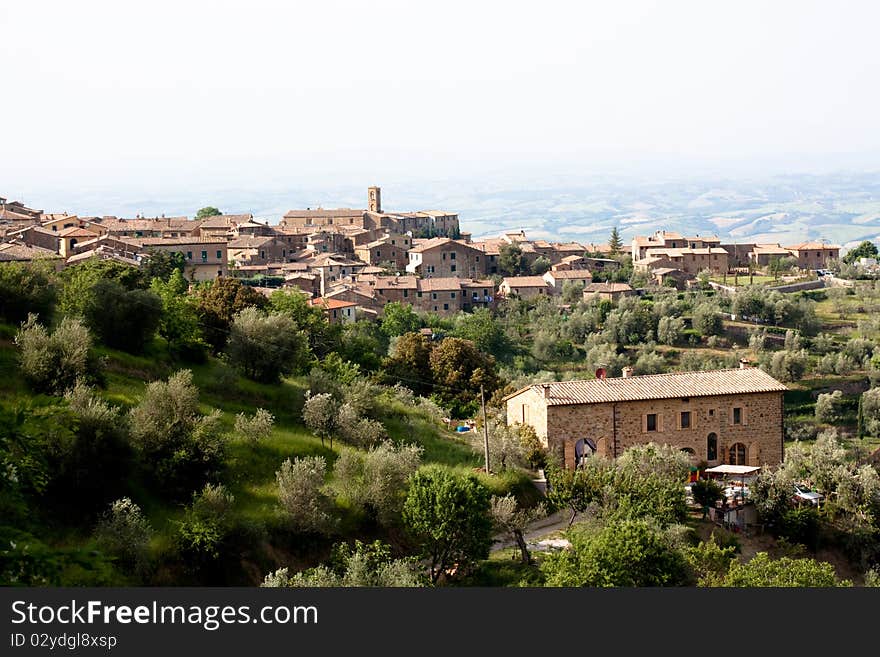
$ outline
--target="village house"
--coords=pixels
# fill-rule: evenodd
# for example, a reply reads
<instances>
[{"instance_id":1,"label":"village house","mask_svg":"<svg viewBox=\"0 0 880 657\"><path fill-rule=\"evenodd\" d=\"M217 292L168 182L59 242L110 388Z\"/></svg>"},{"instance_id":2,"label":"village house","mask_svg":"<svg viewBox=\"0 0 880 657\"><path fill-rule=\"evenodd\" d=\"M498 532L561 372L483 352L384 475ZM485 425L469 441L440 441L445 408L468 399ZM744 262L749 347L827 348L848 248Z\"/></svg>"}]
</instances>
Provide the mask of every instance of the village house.
<instances>
[{"instance_id":1,"label":"village house","mask_svg":"<svg viewBox=\"0 0 880 657\"><path fill-rule=\"evenodd\" d=\"M624 283L599 282L597 283L591 283L586 286L583 292L583 296L584 300L589 300L595 298L608 300L617 303L621 297L632 296L636 294L635 290L628 284Z\"/></svg>"},{"instance_id":2,"label":"village house","mask_svg":"<svg viewBox=\"0 0 880 657\"><path fill-rule=\"evenodd\" d=\"M777 244L755 244L749 255L750 262L757 267L766 267L774 260L793 256L787 248L784 248Z\"/></svg>"},{"instance_id":3,"label":"village house","mask_svg":"<svg viewBox=\"0 0 880 657\"><path fill-rule=\"evenodd\" d=\"M486 260L484 252L472 246L462 242L443 237L437 237L420 242L409 251L409 261L405 268L408 273L419 275L424 278L438 277L443 278L447 277L474 278L485 275Z\"/></svg>"},{"instance_id":4,"label":"village house","mask_svg":"<svg viewBox=\"0 0 880 657\"><path fill-rule=\"evenodd\" d=\"M110 216L92 218L86 222L86 227L97 232L106 233L116 237L147 238L196 238L200 236L200 221L190 220L186 217L165 217L145 218L139 216L133 219L120 218ZM225 238L225 234L220 236Z\"/></svg>"},{"instance_id":5,"label":"village house","mask_svg":"<svg viewBox=\"0 0 880 657\"><path fill-rule=\"evenodd\" d=\"M565 283L581 284L584 288L592 282L592 274L587 270L561 270L556 271L552 270L545 273L543 277L546 282L553 287L556 293L561 293Z\"/></svg>"},{"instance_id":6,"label":"village house","mask_svg":"<svg viewBox=\"0 0 880 657\"><path fill-rule=\"evenodd\" d=\"M185 263L184 276L194 281L204 281L228 275L227 240L220 238L198 238L143 238L136 241L141 244L143 252L147 253L151 250L181 253L184 257Z\"/></svg>"},{"instance_id":7,"label":"village house","mask_svg":"<svg viewBox=\"0 0 880 657\"><path fill-rule=\"evenodd\" d=\"M38 223L43 215L43 211L30 208L18 201L8 201L6 198L0 197L0 222L5 222L14 223L22 222L21 225Z\"/></svg>"},{"instance_id":8,"label":"village house","mask_svg":"<svg viewBox=\"0 0 880 657\"><path fill-rule=\"evenodd\" d=\"M634 263L634 269L649 272L654 269L661 267L671 267L680 269L686 273L695 275L701 271L708 269L717 274L728 273L728 252L720 247L705 247L693 248L687 247L685 248L651 248L646 250L644 258Z\"/></svg>"},{"instance_id":9,"label":"village house","mask_svg":"<svg viewBox=\"0 0 880 657\"><path fill-rule=\"evenodd\" d=\"M357 303L346 301L335 298L329 298L319 297L309 300L309 304L322 309L329 324L343 324L355 322L357 318Z\"/></svg>"},{"instance_id":10,"label":"village house","mask_svg":"<svg viewBox=\"0 0 880 657\"><path fill-rule=\"evenodd\" d=\"M389 233L374 241L354 246L354 255L360 260L370 265L377 266L384 263L392 263L395 269L403 270L408 262L408 253L412 245L412 239L409 235Z\"/></svg>"},{"instance_id":11,"label":"village house","mask_svg":"<svg viewBox=\"0 0 880 657\"><path fill-rule=\"evenodd\" d=\"M560 458L567 468L572 468L593 454L614 458L630 447L651 442L674 446L688 453L694 462L705 461L711 466L726 463L736 465L775 465L783 460L783 397L786 387L761 369L743 366L736 369L633 376L629 367L621 377L605 378L600 370L598 379L537 384L526 387L505 397L508 425L521 424L533 427L543 445Z\"/></svg>"},{"instance_id":12,"label":"village house","mask_svg":"<svg viewBox=\"0 0 880 657\"><path fill-rule=\"evenodd\" d=\"M554 288L543 276L518 276L519 277L505 277L499 286L499 295L506 298L515 297L522 299L527 299L545 295L552 295L554 292Z\"/></svg>"},{"instance_id":13,"label":"village house","mask_svg":"<svg viewBox=\"0 0 880 657\"><path fill-rule=\"evenodd\" d=\"M51 262L56 270L60 270L64 265L64 260L54 251L37 246L26 244L18 241L10 242L0 243L0 262L21 262L46 261Z\"/></svg>"},{"instance_id":14,"label":"village house","mask_svg":"<svg viewBox=\"0 0 880 657\"><path fill-rule=\"evenodd\" d=\"M273 236L257 236L241 235L228 240L228 259L238 265L258 265L272 263L278 263L292 260L295 252L289 248L289 244L284 239Z\"/></svg>"},{"instance_id":15,"label":"village house","mask_svg":"<svg viewBox=\"0 0 880 657\"><path fill-rule=\"evenodd\" d=\"M828 266L829 261L839 259L840 246L813 241L814 242L805 242L791 246L784 247L789 251L791 255L797 259L797 267L807 270L824 268Z\"/></svg>"}]
</instances>

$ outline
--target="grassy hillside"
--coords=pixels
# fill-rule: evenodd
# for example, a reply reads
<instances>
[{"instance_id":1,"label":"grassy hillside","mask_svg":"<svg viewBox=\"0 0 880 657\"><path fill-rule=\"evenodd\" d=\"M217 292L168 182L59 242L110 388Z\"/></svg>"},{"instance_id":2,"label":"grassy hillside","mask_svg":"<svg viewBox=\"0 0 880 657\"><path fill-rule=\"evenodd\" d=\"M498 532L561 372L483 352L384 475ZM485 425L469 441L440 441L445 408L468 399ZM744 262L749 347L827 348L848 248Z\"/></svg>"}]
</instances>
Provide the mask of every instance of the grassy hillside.
<instances>
[{"instance_id":1,"label":"grassy hillside","mask_svg":"<svg viewBox=\"0 0 880 657\"><path fill-rule=\"evenodd\" d=\"M343 450L357 449L335 440L332 449L302 425L301 415L308 383L305 377L285 379L277 384L260 384L240 376L220 360L210 357L203 365L172 363L160 338L155 340L144 355L134 355L98 346L106 381L97 394L120 409L132 408L142 397L149 381L166 378L180 368L190 369L199 392L201 411L222 410L222 424L228 431L224 461L217 478L234 497L232 544L215 568L193 574L175 555L173 541L178 522L187 513L184 503L172 503L137 473L126 482L126 493L141 507L156 532L151 548L159 564L148 583L164 585L195 583L247 585L257 584L268 571L287 566L294 570L314 566L327 558L333 542L381 539L400 549L407 548L407 539L399 529L386 530L338 500L335 509L339 522L332 535L302 537L288 531L279 510L275 473L285 459L313 455L325 456L329 468ZM421 410L391 399L382 406L381 419L391 439L420 445L424 449L422 463L439 465L461 473L475 473L483 458L454 432ZM41 540L55 549L93 549L91 536L100 508L79 517L60 517L50 509L43 509L39 521ZM6 410L27 409L40 400L31 393L18 370L13 326L0 324L0 407ZM251 413L263 407L276 417L270 437L257 443L247 441L233 431L236 413ZM495 493L515 492L526 502L538 496L526 472L509 470L498 475L477 475ZM76 573L67 573L71 584L80 583ZM116 582L127 582L121 574Z\"/></svg>"}]
</instances>

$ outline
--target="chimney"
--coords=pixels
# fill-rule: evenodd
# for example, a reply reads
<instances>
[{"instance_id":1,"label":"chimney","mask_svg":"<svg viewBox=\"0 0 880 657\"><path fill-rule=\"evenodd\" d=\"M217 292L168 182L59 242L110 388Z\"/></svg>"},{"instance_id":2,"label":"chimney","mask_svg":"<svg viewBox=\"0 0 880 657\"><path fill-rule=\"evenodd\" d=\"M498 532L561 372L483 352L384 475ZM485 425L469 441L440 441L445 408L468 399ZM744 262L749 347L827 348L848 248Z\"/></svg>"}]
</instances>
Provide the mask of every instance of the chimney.
<instances>
[{"instance_id":1,"label":"chimney","mask_svg":"<svg viewBox=\"0 0 880 657\"><path fill-rule=\"evenodd\" d=\"M546 383L541 384L544 399L549 399L550 395L550 384Z\"/></svg>"},{"instance_id":2,"label":"chimney","mask_svg":"<svg viewBox=\"0 0 880 657\"><path fill-rule=\"evenodd\" d=\"M750 365L750 361L744 358L739 360L739 368L742 369L747 369Z\"/></svg>"},{"instance_id":3,"label":"chimney","mask_svg":"<svg viewBox=\"0 0 880 657\"><path fill-rule=\"evenodd\" d=\"M625 378L631 378L633 374L633 368L628 366L622 368L622 377Z\"/></svg>"}]
</instances>

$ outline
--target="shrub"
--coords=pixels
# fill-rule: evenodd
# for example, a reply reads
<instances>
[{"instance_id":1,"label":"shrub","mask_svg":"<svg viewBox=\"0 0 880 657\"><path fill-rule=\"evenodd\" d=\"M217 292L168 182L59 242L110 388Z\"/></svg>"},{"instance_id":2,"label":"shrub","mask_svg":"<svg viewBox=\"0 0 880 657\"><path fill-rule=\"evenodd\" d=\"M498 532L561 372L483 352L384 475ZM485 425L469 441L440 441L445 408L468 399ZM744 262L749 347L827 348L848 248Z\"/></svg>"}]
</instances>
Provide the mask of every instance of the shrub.
<instances>
[{"instance_id":1,"label":"shrub","mask_svg":"<svg viewBox=\"0 0 880 657\"><path fill-rule=\"evenodd\" d=\"M193 495L192 503L185 513L183 520L176 522L177 529L174 541L179 553L186 565L191 569L197 571L209 563L218 559L223 551L223 544L230 531L232 523L230 517L234 498L222 484L217 485L207 484L200 492Z\"/></svg>"},{"instance_id":2,"label":"shrub","mask_svg":"<svg viewBox=\"0 0 880 657\"><path fill-rule=\"evenodd\" d=\"M279 496L279 503L286 518L295 531L310 533L329 533L332 527L332 519L327 510L329 503L327 498L322 491L326 472L326 460L321 456L286 459L276 474Z\"/></svg>"},{"instance_id":3,"label":"shrub","mask_svg":"<svg viewBox=\"0 0 880 657\"><path fill-rule=\"evenodd\" d=\"M266 576L261 586L266 587L416 587L424 585L423 579L419 574L418 564L411 559L392 559L389 545L376 541L367 545L356 539L353 548L343 542L336 545L329 565L323 565L290 575L287 568L280 569Z\"/></svg>"},{"instance_id":4,"label":"shrub","mask_svg":"<svg viewBox=\"0 0 880 657\"><path fill-rule=\"evenodd\" d=\"M258 443L268 438L271 434L274 424L275 417L268 411L262 408L258 408L253 415L249 417L243 412L236 415L234 427L236 433L251 443Z\"/></svg>"},{"instance_id":5,"label":"shrub","mask_svg":"<svg viewBox=\"0 0 880 657\"><path fill-rule=\"evenodd\" d=\"M137 289L128 291L122 284L112 280L100 280L92 286L83 309L83 316L86 323L103 344L129 352L140 353L153 337L158 327L162 312L162 300L151 291Z\"/></svg>"},{"instance_id":6,"label":"shrub","mask_svg":"<svg viewBox=\"0 0 880 657\"><path fill-rule=\"evenodd\" d=\"M815 408L815 417L821 422L828 424L835 424L841 420L844 412L844 402L842 391L836 390L831 393L823 393L818 396Z\"/></svg>"},{"instance_id":7,"label":"shrub","mask_svg":"<svg viewBox=\"0 0 880 657\"><path fill-rule=\"evenodd\" d=\"M248 377L257 381L270 383L276 381L282 376L303 371L309 357L308 342L304 334L298 330L293 320L285 315L276 314L265 316L256 308L248 307L235 315L225 352L231 365Z\"/></svg>"},{"instance_id":8,"label":"shrub","mask_svg":"<svg viewBox=\"0 0 880 657\"><path fill-rule=\"evenodd\" d=\"M415 445L395 445L388 440L366 452L351 450L346 450L341 453L334 466L333 490L354 507L361 509L384 525L390 525L399 519L406 493L408 478L418 470L423 449Z\"/></svg>"},{"instance_id":9,"label":"shrub","mask_svg":"<svg viewBox=\"0 0 880 657\"><path fill-rule=\"evenodd\" d=\"M61 394L69 388L73 387L78 379L94 382L98 377L98 362L92 350L92 341L88 330L78 319L64 318L56 329L51 333L42 325L38 323L35 315L31 315L21 327L13 340L19 349L19 363L24 378L33 389L39 392L54 394Z\"/></svg>"},{"instance_id":10,"label":"shrub","mask_svg":"<svg viewBox=\"0 0 880 657\"><path fill-rule=\"evenodd\" d=\"M129 415L133 442L140 453L142 460L163 492L175 497L201 487L220 465L224 450L224 439L220 423L220 410L203 416L199 410L199 390L192 382L192 373L188 370L180 370L165 381L155 381L149 384L140 403L132 408Z\"/></svg>"},{"instance_id":11,"label":"shrub","mask_svg":"<svg viewBox=\"0 0 880 657\"><path fill-rule=\"evenodd\" d=\"M548 586L582 586L622 587L672 586L686 584L688 576L686 563L681 553L655 525L645 520L622 520L609 523L599 529L586 529L571 533L571 549L547 554L541 564L541 570L546 574Z\"/></svg>"},{"instance_id":12,"label":"shrub","mask_svg":"<svg viewBox=\"0 0 880 657\"><path fill-rule=\"evenodd\" d=\"M48 320L52 311L55 299L55 291L50 274L50 267L35 263L2 262L0 266L0 318L11 323L25 322L31 313Z\"/></svg>"},{"instance_id":13,"label":"shrub","mask_svg":"<svg viewBox=\"0 0 880 657\"><path fill-rule=\"evenodd\" d=\"M142 572L148 563L149 555L149 544L153 531L151 526L138 505L126 497L115 501L100 519L95 530L95 538L99 547L116 557L121 568L130 572Z\"/></svg>"}]
</instances>

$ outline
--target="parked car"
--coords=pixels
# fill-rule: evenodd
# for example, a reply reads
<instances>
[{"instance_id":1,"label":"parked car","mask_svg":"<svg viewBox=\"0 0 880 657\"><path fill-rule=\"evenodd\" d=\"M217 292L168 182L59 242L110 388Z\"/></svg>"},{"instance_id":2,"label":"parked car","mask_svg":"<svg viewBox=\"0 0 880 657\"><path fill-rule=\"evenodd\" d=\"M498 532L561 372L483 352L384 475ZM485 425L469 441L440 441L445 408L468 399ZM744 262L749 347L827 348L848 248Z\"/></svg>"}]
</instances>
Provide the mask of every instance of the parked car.
<instances>
[{"instance_id":1,"label":"parked car","mask_svg":"<svg viewBox=\"0 0 880 657\"><path fill-rule=\"evenodd\" d=\"M819 507L824 500L824 495L809 489L809 487L803 484L794 484L793 501L799 504L808 504Z\"/></svg>"}]
</instances>

